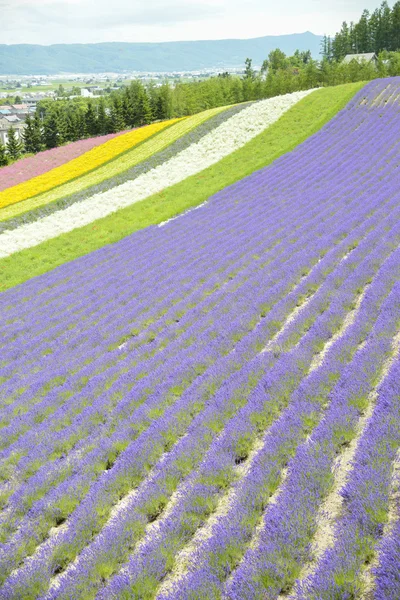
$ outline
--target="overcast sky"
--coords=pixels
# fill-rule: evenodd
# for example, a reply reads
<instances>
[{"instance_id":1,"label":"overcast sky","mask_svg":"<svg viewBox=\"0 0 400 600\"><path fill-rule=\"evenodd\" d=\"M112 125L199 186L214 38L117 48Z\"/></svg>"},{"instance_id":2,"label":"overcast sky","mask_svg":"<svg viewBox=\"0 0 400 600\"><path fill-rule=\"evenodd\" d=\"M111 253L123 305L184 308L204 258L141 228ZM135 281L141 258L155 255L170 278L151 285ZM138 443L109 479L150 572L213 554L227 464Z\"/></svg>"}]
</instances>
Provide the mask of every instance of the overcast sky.
<instances>
[{"instance_id":1,"label":"overcast sky","mask_svg":"<svg viewBox=\"0 0 400 600\"><path fill-rule=\"evenodd\" d=\"M316 34L334 34L340 27L342 21L358 20L364 7L373 10L380 4L380 0L286 0L282 2L275 0L167 0L0 0L0 44L34 43L38 44L107 42L111 41L146 42L211 39L246 38L311 31Z\"/></svg>"}]
</instances>

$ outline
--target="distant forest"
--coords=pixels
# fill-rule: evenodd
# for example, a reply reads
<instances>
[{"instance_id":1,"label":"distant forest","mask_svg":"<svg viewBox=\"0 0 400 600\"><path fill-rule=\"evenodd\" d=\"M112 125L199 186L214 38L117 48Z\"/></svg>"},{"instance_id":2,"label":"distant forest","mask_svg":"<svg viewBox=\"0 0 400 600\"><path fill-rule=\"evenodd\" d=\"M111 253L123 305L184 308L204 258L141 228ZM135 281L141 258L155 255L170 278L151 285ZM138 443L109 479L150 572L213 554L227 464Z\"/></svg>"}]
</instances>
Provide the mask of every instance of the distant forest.
<instances>
[{"instance_id":1,"label":"distant forest","mask_svg":"<svg viewBox=\"0 0 400 600\"><path fill-rule=\"evenodd\" d=\"M16 159L23 153L35 153L43 149L59 146L71 141L145 125L155 121L190 115L214 107L267 98L295 91L359 81L369 81L375 78L400 75L400 0L390 9L386 1L371 14L364 10L359 23L343 23L341 30L332 38L324 37L321 61L314 60L310 51L296 51L290 57L278 49L271 51L259 70L253 69L251 57L245 60L244 73L240 76L223 72L216 76L200 82L181 83L171 86L166 82L159 86L152 82L144 86L139 80L119 90L98 98L88 99L80 97L71 99L45 100L39 103L34 118L28 118L24 138L24 144L18 143L12 134L7 148L0 147L0 165ZM353 60L345 64L341 59L347 54L375 52L378 60L369 62Z\"/></svg>"},{"instance_id":2,"label":"distant forest","mask_svg":"<svg viewBox=\"0 0 400 600\"><path fill-rule=\"evenodd\" d=\"M396 2L391 10L386 0L381 5L381 6L371 13L367 10L364 10L360 19L357 23L350 22L350 24L344 21L341 29L333 38L325 36L322 45L322 55L325 59L338 61L348 54L361 53L369 53L373 52L378 55L382 52L394 52L400 50L400 1Z\"/></svg>"}]
</instances>

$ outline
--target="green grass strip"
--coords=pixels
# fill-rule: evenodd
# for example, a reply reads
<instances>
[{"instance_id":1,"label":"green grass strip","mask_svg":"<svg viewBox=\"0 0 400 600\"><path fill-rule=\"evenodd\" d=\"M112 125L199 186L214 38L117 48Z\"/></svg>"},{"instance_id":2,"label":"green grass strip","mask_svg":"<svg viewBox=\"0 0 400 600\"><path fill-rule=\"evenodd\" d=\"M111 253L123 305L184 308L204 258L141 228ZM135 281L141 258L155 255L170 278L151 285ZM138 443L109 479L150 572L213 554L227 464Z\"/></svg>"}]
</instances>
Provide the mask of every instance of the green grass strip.
<instances>
[{"instance_id":1,"label":"green grass strip","mask_svg":"<svg viewBox=\"0 0 400 600\"><path fill-rule=\"evenodd\" d=\"M54 187L47 191L17 203L7 206L0 210L0 220L4 221L33 209L61 199L68 195L82 191L123 172L128 169L147 159L155 153L166 148L178 139L214 116L222 112L231 106L213 108L183 119L177 123L173 124L162 130L153 134L150 138L119 154L114 158L88 172L65 183Z\"/></svg>"},{"instance_id":2,"label":"green grass strip","mask_svg":"<svg viewBox=\"0 0 400 600\"><path fill-rule=\"evenodd\" d=\"M75 230L0 260L0 291L3 291L48 271L66 262L87 254L108 244L116 242L138 230L148 226L160 223L202 203L215 193L259 169L271 164L277 158L290 151L318 131L340 111L365 84L365 81L339 86L319 89L303 99L288 111L275 123L244 146L210 167L161 192L81 228Z\"/></svg>"}]
</instances>

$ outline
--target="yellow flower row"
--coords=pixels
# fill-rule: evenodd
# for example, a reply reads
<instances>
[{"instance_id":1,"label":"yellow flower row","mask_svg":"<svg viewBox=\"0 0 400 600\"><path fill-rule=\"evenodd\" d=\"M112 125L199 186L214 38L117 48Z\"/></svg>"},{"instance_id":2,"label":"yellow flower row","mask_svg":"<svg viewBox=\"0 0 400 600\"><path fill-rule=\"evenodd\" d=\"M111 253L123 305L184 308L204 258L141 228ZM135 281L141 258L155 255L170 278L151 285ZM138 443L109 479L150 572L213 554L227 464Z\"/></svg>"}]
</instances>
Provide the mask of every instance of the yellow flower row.
<instances>
[{"instance_id":1,"label":"yellow flower row","mask_svg":"<svg viewBox=\"0 0 400 600\"><path fill-rule=\"evenodd\" d=\"M0 192L0 208L23 201L78 177L98 167L111 160L169 126L178 121L177 119L156 123L137 129L116 137L72 160L41 175L7 189Z\"/></svg>"},{"instance_id":2,"label":"yellow flower row","mask_svg":"<svg viewBox=\"0 0 400 600\"><path fill-rule=\"evenodd\" d=\"M131 150L118 157L114 160L74 180L18 204L8 206L0 211L0 220L7 220L25 212L44 205L88 188L124 171L147 159L155 153L160 151L213 116L227 109L229 107L217 107L181 120L171 127Z\"/></svg>"}]
</instances>

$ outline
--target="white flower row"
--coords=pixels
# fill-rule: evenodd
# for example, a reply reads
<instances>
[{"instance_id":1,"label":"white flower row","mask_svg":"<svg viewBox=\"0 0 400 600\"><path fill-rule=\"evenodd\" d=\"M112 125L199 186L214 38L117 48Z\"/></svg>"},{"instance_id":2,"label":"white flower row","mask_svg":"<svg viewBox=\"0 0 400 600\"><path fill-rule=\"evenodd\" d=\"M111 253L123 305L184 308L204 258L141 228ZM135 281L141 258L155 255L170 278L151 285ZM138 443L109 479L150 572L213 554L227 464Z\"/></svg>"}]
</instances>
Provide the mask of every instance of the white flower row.
<instances>
[{"instance_id":1,"label":"white flower row","mask_svg":"<svg viewBox=\"0 0 400 600\"><path fill-rule=\"evenodd\" d=\"M232 117L205 136L197 143L190 146L166 162L136 178L106 192L100 193L32 223L22 225L18 229L7 231L0 235L0 257L5 257L24 249L35 246L59 235L89 224L114 212L146 198L195 174L214 164L226 156L244 145L276 121L290 108L301 99L314 90L309 90L285 95L257 102Z\"/></svg>"}]
</instances>

